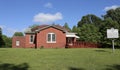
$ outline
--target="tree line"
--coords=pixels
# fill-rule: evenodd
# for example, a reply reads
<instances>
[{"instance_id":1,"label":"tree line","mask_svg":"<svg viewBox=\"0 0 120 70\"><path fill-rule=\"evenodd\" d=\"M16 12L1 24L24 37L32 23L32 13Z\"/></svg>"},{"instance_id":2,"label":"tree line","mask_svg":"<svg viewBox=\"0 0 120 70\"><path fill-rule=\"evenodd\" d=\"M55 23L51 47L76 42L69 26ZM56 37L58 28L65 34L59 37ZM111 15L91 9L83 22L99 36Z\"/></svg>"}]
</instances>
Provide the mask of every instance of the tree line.
<instances>
[{"instance_id":1,"label":"tree line","mask_svg":"<svg viewBox=\"0 0 120 70\"><path fill-rule=\"evenodd\" d=\"M106 11L106 14L101 16L101 18L93 14L88 14L82 17L83 18L79 21L78 21L77 25L74 25L72 29L69 26L67 22L66 24L65 22L64 27L71 32L73 32L77 33L77 35L81 38L77 39L80 41L89 42L97 43L101 45L103 47L109 47L113 44L111 44L111 39L108 39L107 36L107 32L106 34L107 29L109 29L113 27L113 28L118 29L119 29L119 34L120 32L120 7L114 10L115 9L113 9ZM7 35L2 35L2 30L0 27L0 47L11 47L12 45L12 38L10 37L5 36ZM120 37L117 39L115 39L115 45L116 47L120 47ZM22 32L15 32L13 36L24 36ZM33 25L28 27L33 28L39 25L37 24L35 24Z\"/></svg>"},{"instance_id":2,"label":"tree line","mask_svg":"<svg viewBox=\"0 0 120 70\"><path fill-rule=\"evenodd\" d=\"M82 17L82 18L75 27L74 25L71 31L77 33L80 38L79 37L79 41L83 41L88 42L98 43L103 47L110 47L112 45L111 40L112 39L108 39L107 36L107 29L109 29L113 27L114 28L119 30L119 34L120 32L120 7L114 10L112 9L107 11L106 14L101 16L102 18L99 17L93 14L89 14ZM115 39L115 45L116 47L120 47L120 37L117 39Z\"/></svg>"},{"instance_id":3,"label":"tree line","mask_svg":"<svg viewBox=\"0 0 120 70\"><path fill-rule=\"evenodd\" d=\"M2 35L2 29L0 27L0 48L5 48L12 47L12 38L10 37L5 36L7 35Z\"/></svg>"}]
</instances>

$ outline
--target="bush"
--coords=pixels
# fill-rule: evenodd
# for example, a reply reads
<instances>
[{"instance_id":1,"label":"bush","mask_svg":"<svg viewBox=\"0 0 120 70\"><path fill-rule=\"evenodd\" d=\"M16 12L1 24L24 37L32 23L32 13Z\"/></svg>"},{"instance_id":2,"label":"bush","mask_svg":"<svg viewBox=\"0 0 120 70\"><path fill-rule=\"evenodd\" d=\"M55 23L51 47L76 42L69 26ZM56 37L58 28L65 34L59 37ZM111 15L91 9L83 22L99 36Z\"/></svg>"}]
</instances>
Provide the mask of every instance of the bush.
<instances>
[{"instance_id":1,"label":"bush","mask_svg":"<svg viewBox=\"0 0 120 70\"><path fill-rule=\"evenodd\" d=\"M59 47L55 47L55 49L59 49Z\"/></svg>"},{"instance_id":2,"label":"bush","mask_svg":"<svg viewBox=\"0 0 120 70\"><path fill-rule=\"evenodd\" d=\"M45 46L41 46L40 49L43 49L44 47Z\"/></svg>"}]
</instances>

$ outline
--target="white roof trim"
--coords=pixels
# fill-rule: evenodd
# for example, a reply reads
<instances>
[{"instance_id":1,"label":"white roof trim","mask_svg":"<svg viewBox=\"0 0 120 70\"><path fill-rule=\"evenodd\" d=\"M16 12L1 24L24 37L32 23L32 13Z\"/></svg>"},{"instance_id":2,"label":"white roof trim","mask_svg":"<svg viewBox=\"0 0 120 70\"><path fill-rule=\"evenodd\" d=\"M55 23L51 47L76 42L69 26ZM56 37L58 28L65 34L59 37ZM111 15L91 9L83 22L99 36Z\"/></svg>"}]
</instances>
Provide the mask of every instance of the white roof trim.
<instances>
[{"instance_id":1,"label":"white roof trim","mask_svg":"<svg viewBox=\"0 0 120 70\"><path fill-rule=\"evenodd\" d=\"M66 33L66 37L71 37L80 38L76 35L75 34L75 33Z\"/></svg>"},{"instance_id":2,"label":"white roof trim","mask_svg":"<svg viewBox=\"0 0 120 70\"><path fill-rule=\"evenodd\" d=\"M81 38L78 36L76 36L76 38Z\"/></svg>"}]
</instances>

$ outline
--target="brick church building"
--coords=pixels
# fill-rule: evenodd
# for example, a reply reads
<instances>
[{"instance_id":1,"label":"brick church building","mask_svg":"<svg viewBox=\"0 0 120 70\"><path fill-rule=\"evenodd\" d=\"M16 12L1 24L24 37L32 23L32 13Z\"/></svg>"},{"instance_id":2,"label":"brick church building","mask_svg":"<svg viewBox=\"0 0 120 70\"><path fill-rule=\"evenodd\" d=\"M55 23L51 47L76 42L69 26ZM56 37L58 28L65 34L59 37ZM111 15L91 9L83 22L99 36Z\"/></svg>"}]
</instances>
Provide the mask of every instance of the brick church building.
<instances>
[{"instance_id":1,"label":"brick church building","mask_svg":"<svg viewBox=\"0 0 120 70\"><path fill-rule=\"evenodd\" d=\"M76 39L79 38L79 37L74 34L76 33L70 33L68 30L63 27L59 25L41 25L39 26L38 26L34 28L31 29L31 28L26 29L25 32L25 36L14 36L12 39L12 48L38 48L42 47L47 48L65 48L66 46L66 45L70 44L68 45L72 45L73 42L76 42Z\"/></svg>"}]
</instances>

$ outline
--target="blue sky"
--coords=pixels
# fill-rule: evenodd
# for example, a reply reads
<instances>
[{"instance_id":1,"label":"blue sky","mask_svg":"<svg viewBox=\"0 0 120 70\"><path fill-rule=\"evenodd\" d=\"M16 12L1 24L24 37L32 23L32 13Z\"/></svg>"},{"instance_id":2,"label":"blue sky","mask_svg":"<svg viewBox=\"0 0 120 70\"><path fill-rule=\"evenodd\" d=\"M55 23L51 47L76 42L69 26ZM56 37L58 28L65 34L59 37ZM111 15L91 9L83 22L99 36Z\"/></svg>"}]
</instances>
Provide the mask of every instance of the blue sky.
<instances>
[{"instance_id":1,"label":"blue sky","mask_svg":"<svg viewBox=\"0 0 120 70\"><path fill-rule=\"evenodd\" d=\"M65 22L67 22L72 29L73 25L77 25L78 21L81 20L82 16L84 16L88 14L94 14L100 17L100 16L105 14L106 12L106 10L108 10L112 8L115 9L115 8L120 6L120 0L0 0L0 27L2 28L3 34L4 34L11 37L14 33L16 31L18 31L25 32L23 31L31 25L36 24L50 24L54 23L62 25L64 25Z\"/></svg>"}]
</instances>

